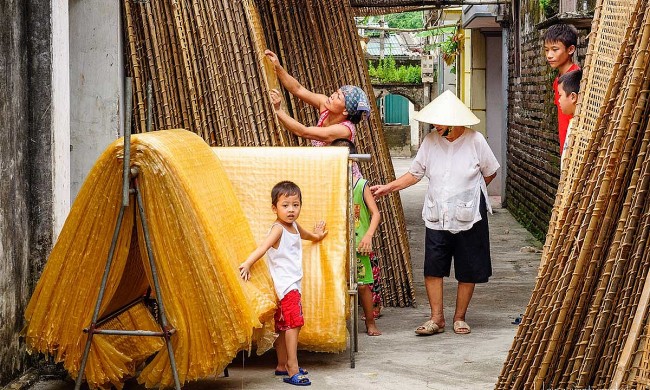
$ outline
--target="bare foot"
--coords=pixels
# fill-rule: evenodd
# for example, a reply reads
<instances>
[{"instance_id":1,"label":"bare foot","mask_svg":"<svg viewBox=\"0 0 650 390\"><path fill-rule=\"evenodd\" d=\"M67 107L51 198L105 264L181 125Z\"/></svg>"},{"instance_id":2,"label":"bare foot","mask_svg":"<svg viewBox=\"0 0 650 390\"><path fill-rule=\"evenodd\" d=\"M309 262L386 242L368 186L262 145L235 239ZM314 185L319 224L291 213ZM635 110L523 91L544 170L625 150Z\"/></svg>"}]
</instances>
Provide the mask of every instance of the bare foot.
<instances>
[{"instance_id":1,"label":"bare foot","mask_svg":"<svg viewBox=\"0 0 650 390\"><path fill-rule=\"evenodd\" d=\"M382 334L376 326L377 325L371 324L373 325L367 325L367 335L372 336L378 336Z\"/></svg>"}]
</instances>

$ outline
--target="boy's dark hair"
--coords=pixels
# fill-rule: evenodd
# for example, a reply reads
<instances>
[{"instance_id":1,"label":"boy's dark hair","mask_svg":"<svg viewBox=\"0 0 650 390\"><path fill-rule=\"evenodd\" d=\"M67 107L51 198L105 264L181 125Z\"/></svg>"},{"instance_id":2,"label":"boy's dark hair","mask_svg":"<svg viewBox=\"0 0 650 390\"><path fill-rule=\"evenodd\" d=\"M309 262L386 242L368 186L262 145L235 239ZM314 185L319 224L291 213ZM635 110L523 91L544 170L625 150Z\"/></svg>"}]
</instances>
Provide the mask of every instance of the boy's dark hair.
<instances>
[{"instance_id":1,"label":"boy's dark hair","mask_svg":"<svg viewBox=\"0 0 650 390\"><path fill-rule=\"evenodd\" d=\"M348 117L347 119L351 122L356 125L356 124L360 123L366 113L365 111L357 111L356 113L352 115L348 115Z\"/></svg>"},{"instance_id":2,"label":"boy's dark hair","mask_svg":"<svg viewBox=\"0 0 650 390\"><path fill-rule=\"evenodd\" d=\"M272 199L272 204L276 206L280 196L282 195L286 196L297 195L299 196L300 203L302 203L302 197L300 188L294 183L290 181L281 181L275 185L272 189L271 195Z\"/></svg>"},{"instance_id":3,"label":"boy's dark hair","mask_svg":"<svg viewBox=\"0 0 650 390\"><path fill-rule=\"evenodd\" d=\"M579 94L579 92L582 75L582 70L575 70L566 73L558 78L558 85L562 85L563 90L567 95L573 93Z\"/></svg>"},{"instance_id":4,"label":"boy's dark hair","mask_svg":"<svg viewBox=\"0 0 650 390\"><path fill-rule=\"evenodd\" d=\"M331 142L330 146L337 146L348 147L349 149L349 154L357 154L357 152L355 144L351 141L347 139L343 138L338 138Z\"/></svg>"},{"instance_id":5,"label":"boy's dark hair","mask_svg":"<svg viewBox=\"0 0 650 390\"><path fill-rule=\"evenodd\" d=\"M544 35L544 43L551 42L560 42L564 44L567 49L572 45L577 47L578 32L575 26L570 24L560 23L551 26L547 29Z\"/></svg>"}]
</instances>

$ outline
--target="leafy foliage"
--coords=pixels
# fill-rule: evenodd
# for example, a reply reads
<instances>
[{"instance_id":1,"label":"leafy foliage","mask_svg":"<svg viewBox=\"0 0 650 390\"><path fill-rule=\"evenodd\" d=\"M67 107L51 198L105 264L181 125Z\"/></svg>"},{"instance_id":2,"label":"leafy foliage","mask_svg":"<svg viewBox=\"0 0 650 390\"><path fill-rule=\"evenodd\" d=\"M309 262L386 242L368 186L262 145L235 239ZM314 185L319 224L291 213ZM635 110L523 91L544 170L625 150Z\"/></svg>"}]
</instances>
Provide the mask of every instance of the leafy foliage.
<instances>
[{"instance_id":1,"label":"leafy foliage","mask_svg":"<svg viewBox=\"0 0 650 390\"><path fill-rule=\"evenodd\" d=\"M411 12L407 12L395 14L390 14L384 17L389 27L395 28L412 29L423 28L424 24L423 19L423 11L415 11Z\"/></svg>"},{"instance_id":2,"label":"leafy foliage","mask_svg":"<svg viewBox=\"0 0 650 390\"><path fill-rule=\"evenodd\" d=\"M379 61L376 67L369 61L369 73L372 80L376 80L382 82L413 83L421 83L421 67L412 65L404 66L405 65L397 66L394 57L390 56Z\"/></svg>"},{"instance_id":3,"label":"leafy foliage","mask_svg":"<svg viewBox=\"0 0 650 390\"><path fill-rule=\"evenodd\" d=\"M559 4L558 0L539 0L539 4L541 9L543 13L546 18L550 18L551 17L559 12Z\"/></svg>"},{"instance_id":4,"label":"leafy foliage","mask_svg":"<svg viewBox=\"0 0 650 390\"><path fill-rule=\"evenodd\" d=\"M448 26L444 27L439 27L417 33L416 36L421 37L434 36L438 36L447 34L451 34L455 33L456 29L456 26Z\"/></svg>"},{"instance_id":5,"label":"leafy foliage","mask_svg":"<svg viewBox=\"0 0 650 390\"><path fill-rule=\"evenodd\" d=\"M423 28L424 24L422 11L412 11L414 12L409 12L393 14L389 14L384 16L385 25L392 28L413 29ZM368 16L361 18L355 18L357 26L377 25L381 17L376 16ZM370 31L365 34L368 36L375 33Z\"/></svg>"},{"instance_id":6,"label":"leafy foliage","mask_svg":"<svg viewBox=\"0 0 650 390\"><path fill-rule=\"evenodd\" d=\"M424 32L419 34L421 36L435 36L440 38L437 41L430 45L425 45L425 50L431 51L437 49L447 65L451 66L450 71L454 75L456 72L455 61L462 48L463 34L459 31L458 26L450 26Z\"/></svg>"}]
</instances>

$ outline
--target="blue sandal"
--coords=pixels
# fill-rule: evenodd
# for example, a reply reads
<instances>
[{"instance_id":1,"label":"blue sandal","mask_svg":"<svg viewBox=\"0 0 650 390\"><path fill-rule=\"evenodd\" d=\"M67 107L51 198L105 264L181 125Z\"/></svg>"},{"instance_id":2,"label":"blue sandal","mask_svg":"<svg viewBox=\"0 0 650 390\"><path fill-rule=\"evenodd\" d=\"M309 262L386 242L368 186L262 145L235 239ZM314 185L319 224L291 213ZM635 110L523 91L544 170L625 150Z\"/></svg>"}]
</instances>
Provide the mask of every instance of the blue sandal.
<instances>
[{"instance_id":1,"label":"blue sandal","mask_svg":"<svg viewBox=\"0 0 650 390\"><path fill-rule=\"evenodd\" d=\"M275 370L275 375L278 376L287 376L289 375L288 371L285 371ZM302 367L299 367L299 374L302 375L307 375L308 373L308 371L303 369Z\"/></svg>"},{"instance_id":2,"label":"blue sandal","mask_svg":"<svg viewBox=\"0 0 650 390\"><path fill-rule=\"evenodd\" d=\"M298 373L291 377L286 378L282 378L284 382L292 385L301 386L307 386L311 385L311 383L309 379L305 376Z\"/></svg>"}]
</instances>

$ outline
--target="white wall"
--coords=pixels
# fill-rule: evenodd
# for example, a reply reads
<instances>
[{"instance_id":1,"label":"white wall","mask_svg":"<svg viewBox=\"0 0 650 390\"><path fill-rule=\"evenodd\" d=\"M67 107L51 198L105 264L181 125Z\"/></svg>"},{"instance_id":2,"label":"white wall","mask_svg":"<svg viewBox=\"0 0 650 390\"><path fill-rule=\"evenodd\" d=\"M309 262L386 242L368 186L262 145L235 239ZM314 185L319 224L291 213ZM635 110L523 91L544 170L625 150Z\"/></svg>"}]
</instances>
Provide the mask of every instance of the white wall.
<instances>
[{"instance_id":1,"label":"white wall","mask_svg":"<svg viewBox=\"0 0 650 390\"><path fill-rule=\"evenodd\" d=\"M411 136L411 150L416 151L419 147L420 143L419 136L419 126L420 122L415 120L414 117L416 113L414 104L409 101L409 123L411 130L410 132Z\"/></svg>"},{"instance_id":2,"label":"white wall","mask_svg":"<svg viewBox=\"0 0 650 390\"><path fill-rule=\"evenodd\" d=\"M69 17L67 0L51 0L52 10L52 101L51 111L52 119L52 148L53 224L53 243L57 238L62 228L69 211L71 194L70 189L71 172L70 145L70 84L69 71L70 67L69 48Z\"/></svg>"},{"instance_id":3,"label":"white wall","mask_svg":"<svg viewBox=\"0 0 650 390\"><path fill-rule=\"evenodd\" d=\"M70 12L70 100L71 104L70 117L71 198L75 198L86 176L99 156L107 146L123 133L121 115L123 108L122 96L124 79L120 5L120 1L90 0L69 0Z\"/></svg>"},{"instance_id":4,"label":"white wall","mask_svg":"<svg viewBox=\"0 0 650 390\"><path fill-rule=\"evenodd\" d=\"M485 89L486 97L486 131L488 143L501 166L496 177L488 187L488 191L490 195L504 197L505 193L504 174L504 167L506 163L504 158L506 133L505 124L503 118L503 112L505 108L503 97L502 72L502 48L503 42L501 36L486 36L486 71L487 73Z\"/></svg>"}]
</instances>

